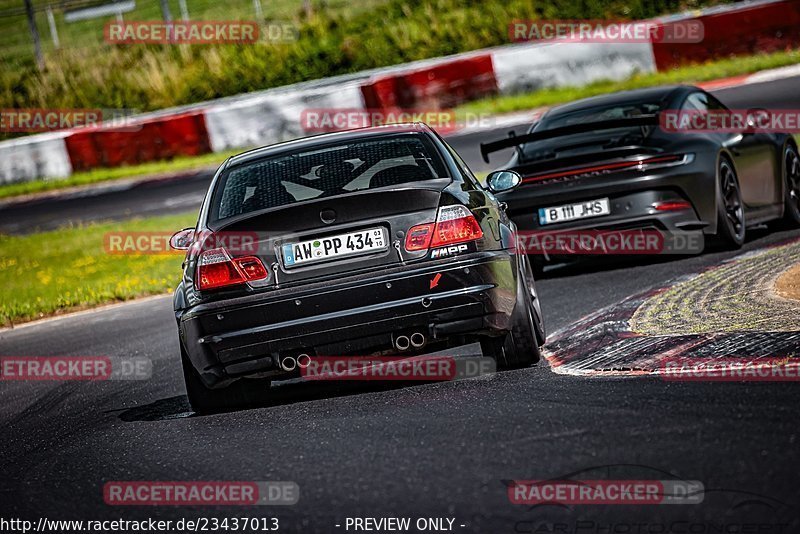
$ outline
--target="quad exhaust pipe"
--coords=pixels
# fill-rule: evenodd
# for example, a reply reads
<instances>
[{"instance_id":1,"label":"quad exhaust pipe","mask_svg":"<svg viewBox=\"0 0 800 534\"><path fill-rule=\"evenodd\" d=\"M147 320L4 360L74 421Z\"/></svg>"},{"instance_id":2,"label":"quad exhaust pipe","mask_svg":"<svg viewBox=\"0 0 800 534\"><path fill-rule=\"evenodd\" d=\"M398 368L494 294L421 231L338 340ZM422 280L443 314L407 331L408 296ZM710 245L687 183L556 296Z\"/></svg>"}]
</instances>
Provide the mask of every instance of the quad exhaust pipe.
<instances>
[{"instance_id":1,"label":"quad exhaust pipe","mask_svg":"<svg viewBox=\"0 0 800 534\"><path fill-rule=\"evenodd\" d=\"M408 350L410 347L410 338L404 335L400 335L395 338L395 347L397 350L404 351Z\"/></svg>"},{"instance_id":2,"label":"quad exhaust pipe","mask_svg":"<svg viewBox=\"0 0 800 534\"><path fill-rule=\"evenodd\" d=\"M280 361L280 365L281 369L287 372L291 372L298 368L303 369L307 368L311 363L311 358L307 353L302 353L296 357L292 356L285 356Z\"/></svg>"},{"instance_id":3,"label":"quad exhaust pipe","mask_svg":"<svg viewBox=\"0 0 800 534\"><path fill-rule=\"evenodd\" d=\"M411 348L418 349L424 347L427 341L425 335L419 332L411 333L411 336L401 335L396 336L394 340L394 345L397 350L401 351L405 351Z\"/></svg>"},{"instance_id":4,"label":"quad exhaust pipe","mask_svg":"<svg viewBox=\"0 0 800 534\"><path fill-rule=\"evenodd\" d=\"M307 368L311 363L311 358L307 353L302 353L295 358L294 356L285 356L280 361L280 365L281 369L287 372L291 372L298 368L303 369Z\"/></svg>"},{"instance_id":5,"label":"quad exhaust pipe","mask_svg":"<svg viewBox=\"0 0 800 534\"><path fill-rule=\"evenodd\" d=\"M282 359L280 363L281 367L284 371L290 372L294 370L297 366L297 362L295 358L291 356L287 356Z\"/></svg>"}]
</instances>

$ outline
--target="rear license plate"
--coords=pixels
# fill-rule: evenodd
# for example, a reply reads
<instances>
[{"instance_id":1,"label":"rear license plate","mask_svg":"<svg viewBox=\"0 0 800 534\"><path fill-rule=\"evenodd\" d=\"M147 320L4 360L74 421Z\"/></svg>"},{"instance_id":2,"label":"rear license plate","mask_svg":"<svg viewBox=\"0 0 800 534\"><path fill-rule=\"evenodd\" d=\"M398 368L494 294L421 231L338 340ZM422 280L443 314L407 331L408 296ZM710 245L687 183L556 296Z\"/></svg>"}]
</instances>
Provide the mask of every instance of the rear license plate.
<instances>
[{"instance_id":1,"label":"rear license plate","mask_svg":"<svg viewBox=\"0 0 800 534\"><path fill-rule=\"evenodd\" d=\"M387 242L383 228L371 228L365 230L310 240L301 242L284 244L281 248L285 267L292 267L308 263L349 257L387 249Z\"/></svg>"},{"instance_id":2,"label":"rear license plate","mask_svg":"<svg viewBox=\"0 0 800 534\"><path fill-rule=\"evenodd\" d=\"M573 220L591 218L610 214L610 203L608 198L605 198L578 203L558 206L539 209L539 221L540 225L544 225L569 221Z\"/></svg>"}]
</instances>

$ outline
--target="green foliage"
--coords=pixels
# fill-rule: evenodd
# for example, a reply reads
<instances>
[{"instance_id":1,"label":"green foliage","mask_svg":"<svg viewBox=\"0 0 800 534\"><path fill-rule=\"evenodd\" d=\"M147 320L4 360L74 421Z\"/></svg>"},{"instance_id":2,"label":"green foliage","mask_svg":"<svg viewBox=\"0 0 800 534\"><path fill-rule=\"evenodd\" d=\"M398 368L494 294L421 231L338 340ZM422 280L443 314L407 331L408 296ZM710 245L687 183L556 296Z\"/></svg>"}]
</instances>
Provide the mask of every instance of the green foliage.
<instances>
[{"instance_id":1,"label":"green foliage","mask_svg":"<svg viewBox=\"0 0 800 534\"><path fill-rule=\"evenodd\" d=\"M299 27L299 40L288 44L222 45L134 45L114 46L101 43L103 21L96 21L86 32L97 37L97 43L79 48L48 52L46 72L38 73L30 56L17 56L5 60L6 65L0 72L0 107L95 108L124 108L146 111L335 75L508 43L508 24L515 19L641 18L717 2L713 0L694 0L690 3L673 0L615 0L604 2L597 0L482 0L372 0L360 3L359 9L335 1L326 9L317 2L310 17L300 10L300 2L296 2L294 12L282 1L284 20L292 20ZM234 10L224 18L242 15Z\"/></svg>"}]
</instances>

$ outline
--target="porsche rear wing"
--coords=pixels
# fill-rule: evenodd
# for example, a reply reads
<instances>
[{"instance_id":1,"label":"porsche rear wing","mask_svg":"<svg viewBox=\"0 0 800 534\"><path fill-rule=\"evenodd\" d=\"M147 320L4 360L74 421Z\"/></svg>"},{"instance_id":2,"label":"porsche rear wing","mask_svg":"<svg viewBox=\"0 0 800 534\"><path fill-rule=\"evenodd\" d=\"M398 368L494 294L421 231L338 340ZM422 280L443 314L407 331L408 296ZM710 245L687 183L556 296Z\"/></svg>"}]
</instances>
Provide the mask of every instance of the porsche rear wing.
<instances>
[{"instance_id":1,"label":"porsche rear wing","mask_svg":"<svg viewBox=\"0 0 800 534\"><path fill-rule=\"evenodd\" d=\"M499 140L480 144L480 151L484 161L489 164L489 154L506 148L518 146L531 142L582 133L591 131L606 130L625 127L646 126L659 125L659 118L657 114L628 118L618 119L571 125L517 136L512 133L506 138Z\"/></svg>"}]
</instances>

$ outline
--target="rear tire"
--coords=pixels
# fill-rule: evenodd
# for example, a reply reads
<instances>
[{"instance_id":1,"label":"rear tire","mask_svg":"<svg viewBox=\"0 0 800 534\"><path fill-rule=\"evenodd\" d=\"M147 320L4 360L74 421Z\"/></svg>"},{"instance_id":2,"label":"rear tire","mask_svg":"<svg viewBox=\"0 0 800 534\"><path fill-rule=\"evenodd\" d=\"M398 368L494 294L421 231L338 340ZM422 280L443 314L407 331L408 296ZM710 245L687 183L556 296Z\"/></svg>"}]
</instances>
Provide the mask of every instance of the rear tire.
<instances>
[{"instance_id":1,"label":"rear tire","mask_svg":"<svg viewBox=\"0 0 800 534\"><path fill-rule=\"evenodd\" d=\"M783 172L785 189L784 200L785 205L783 222L789 227L795 227L800 226L800 159L796 146L788 145L784 151L784 168Z\"/></svg>"},{"instance_id":2,"label":"rear tire","mask_svg":"<svg viewBox=\"0 0 800 534\"><path fill-rule=\"evenodd\" d=\"M181 354L183 371L188 399L193 411L199 414L210 414L234 410L261 405L269 399L269 393L270 381L266 380L246 379L241 379L227 387L218 389L210 389L206 387L182 347Z\"/></svg>"},{"instance_id":3,"label":"rear tire","mask_svg":"<svg viewBox=\"0 0 800 534\"><path fill-rule=\"evenodd\" d=\"M534 307L531 302L531 295L527 285L527 276L523 273L519 273L517 281L517 295L516 304L511 317L511 331L498 337L488 337L481 340L482 355L495 359L498 370L522 368L527 367L538 362L541 356L539 347ZM530 269L526 262L526 272Z\"/></svg>"},{"instance_id":4,"label":"rear tire","mask_svg":"<svg viewBox=\"0 0 800 534\"><path fill-rule=\"evenodd\" d=\"M717 200L717 236L724 248L737 249L743 245L746 235L746 226L744 210L738 178L731 162L725 158L721 158L718 167L719 194Z\"/></svg>"}]
</instances>

